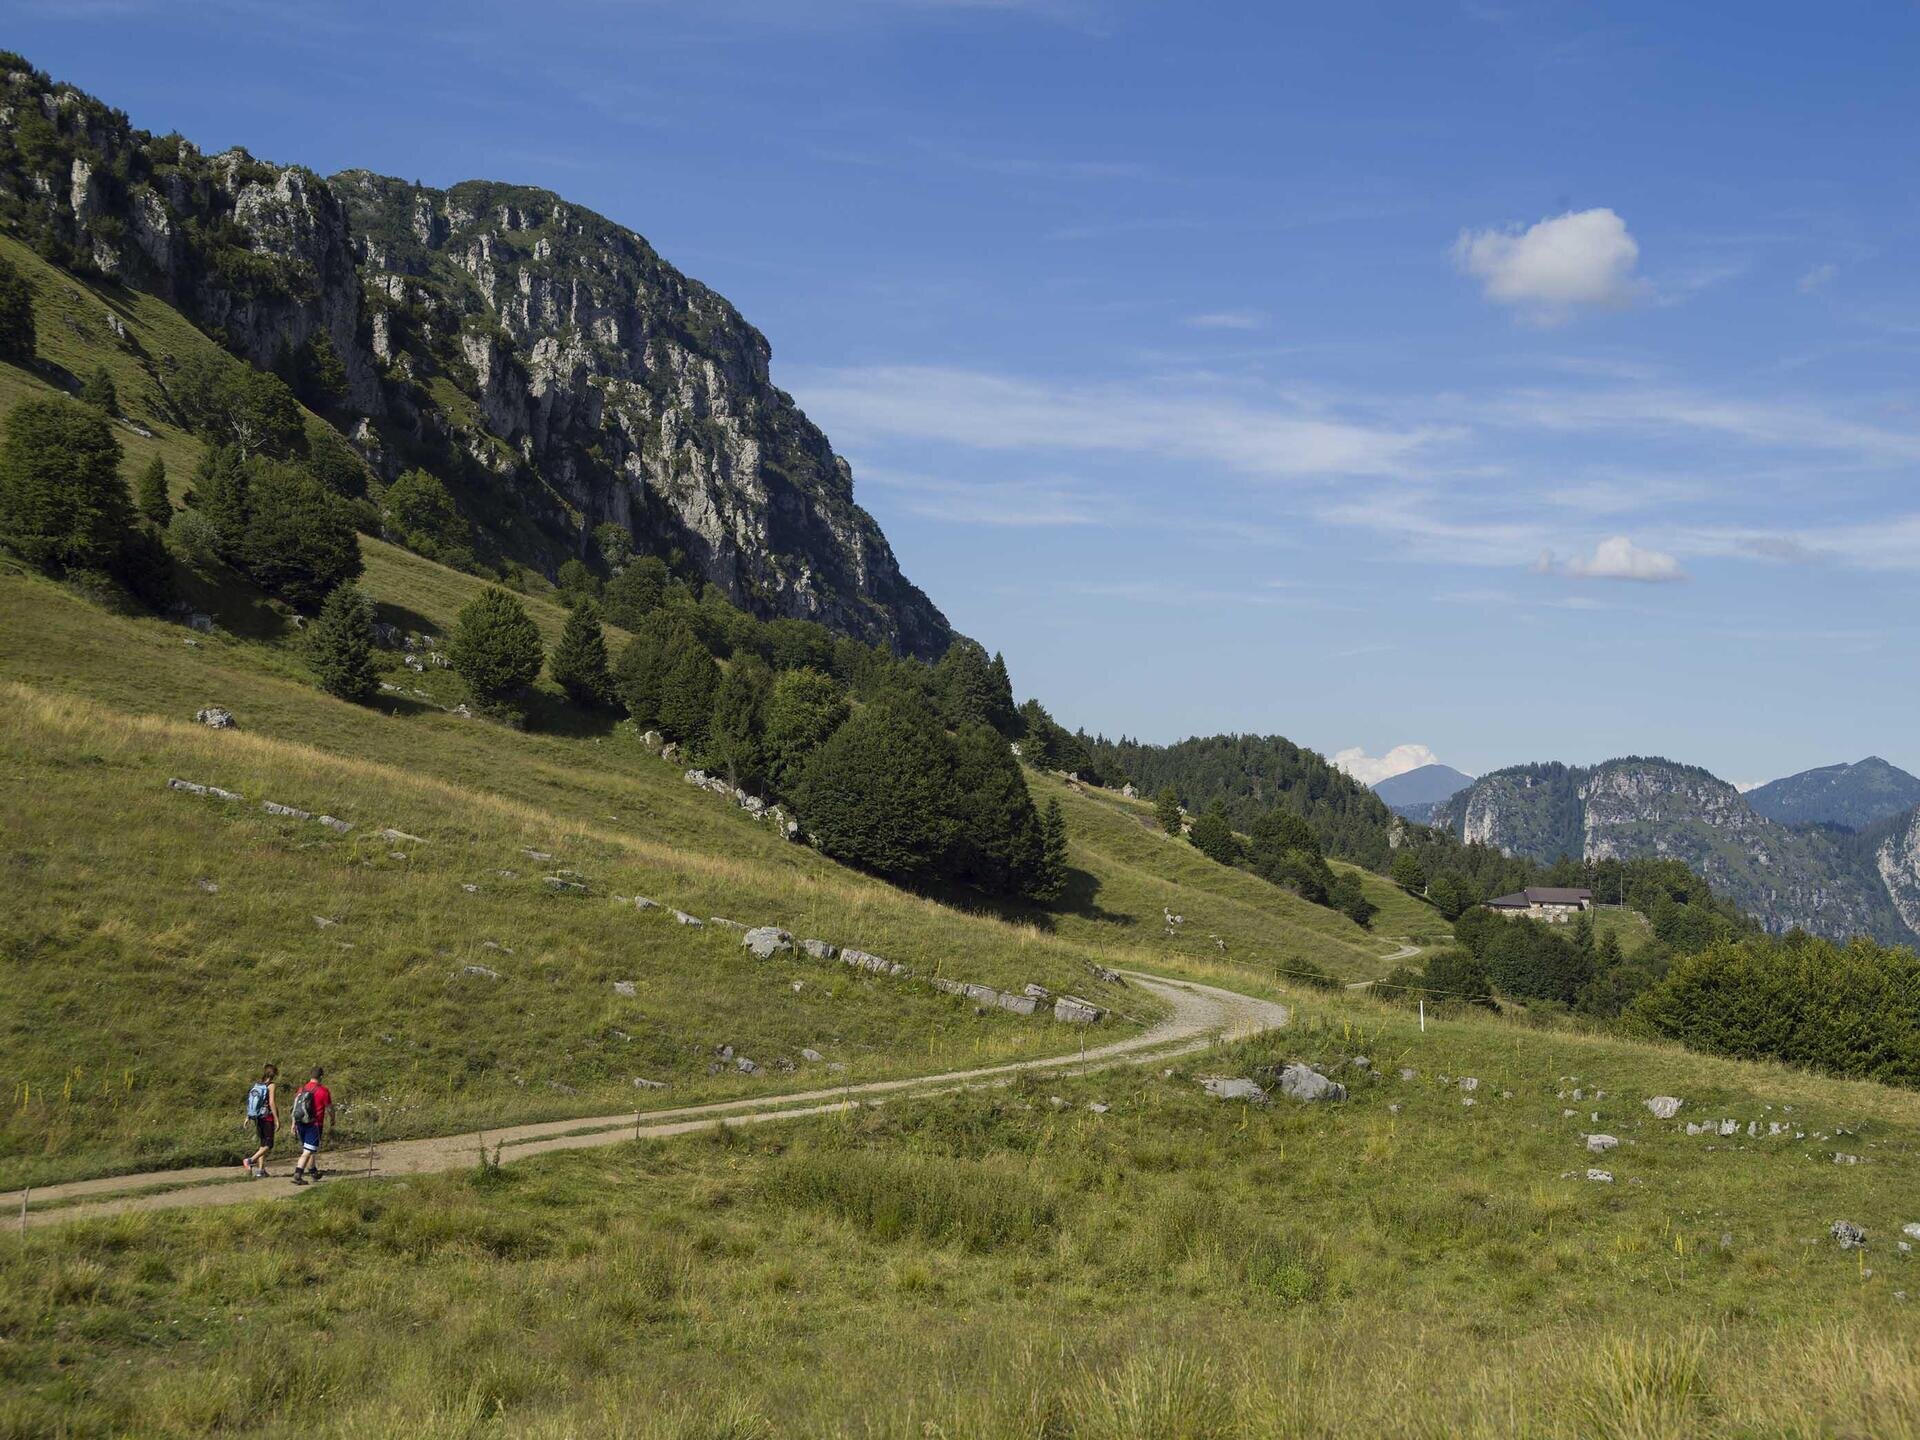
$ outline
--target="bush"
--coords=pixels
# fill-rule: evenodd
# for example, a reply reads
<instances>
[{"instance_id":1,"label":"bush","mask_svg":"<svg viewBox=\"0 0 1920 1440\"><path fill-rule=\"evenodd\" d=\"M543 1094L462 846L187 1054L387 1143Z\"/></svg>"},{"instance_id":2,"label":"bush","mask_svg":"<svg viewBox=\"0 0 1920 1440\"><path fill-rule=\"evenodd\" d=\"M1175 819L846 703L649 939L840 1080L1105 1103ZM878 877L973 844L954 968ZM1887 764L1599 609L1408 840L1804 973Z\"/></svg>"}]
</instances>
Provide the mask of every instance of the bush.
<instances>
[{"instance_id":1,"label":"bush","mask_svg":"<svg viewBox=\"0 0 1920 1440\"><path fill-rule=\"evenodd\" d=\"M188 426L213 445L233 445L245 456L260 454L283 459L298 453L305 445L303 421L294 395L279 378L218 352L207 351L194 354L180 364L171 384L171 392Z\"/></svg>"},{"instance_id":2,"label":"bush","mask_svg":"<svg viewBox=\"0 0 1920 1440\"><path fill-rule=\"evenodd\" d=\"M63 398L24 400L8 414L0 438L0 542L30 564L57 572L72 569L114 570L134 518L127 489L119 474L120 447L101 413Z\"/></svg>"},{"instance_id":3,"label":"bush","mask_svg":"<svg viewBox=\"0 0 1920 1440\"><path fill-rule=\"evenodd\" d=\"M1676 1040L1698 1051L1747 1059L1769 1059L1843 1076L1912 1086L1920 1083L1920 957L1858 937L1844 946L1803 935L1718 942L1697 954L1676 959L1665 978L1649 986L1626 1008L1626 1024L1634 1031Z\"/></svg>"},{"instance_id":4,"label":"bush","mask_svg":"<svg viewBox=\"0 0 1920 1440\"><path fill-rule=\"evenodd\" d=\"M212 523L202 511L190 508L176 511L166 525L165 543L175 556L202 573L210 571L220 563L218 538Z\"/></svg>"},{"instance_id":5,"label":"bush","mask_svg":"<svg viewBox=\"0 0 1920 1440\"><path fill-rule=\"evenodd\" d=\"M523 694L539 675L544 653L538 630L517 598L496 587L489 587L460 611L446 652L453 669L462 677L475 699L484 706L497 707Z\"/></svg>"},{"instance_id":6,"label":"bush","mask_svg":"<svg viewBox=\"0 0 1920 1440\"><path fill-rule=\"evenodd\" d=\"M95 368L81 387L79 397L82 402L95 407L110 416L117 414L119 406L116 386L111 374L104 365Z\"/></svg>"},{"instance_id":7,"label":"bush","mask_svg":"<svg viewBox=\"0 0 1920 1440\"><path fill-rule=\"evenodd\" d=\"M811 667L783 671L775 677L762 714L768 774L778 793L789 795L798 782L808 757L845 722L851 710L838 685L828 676Z\"/></svg>"},{"instance_id":8,"label":"bush","mask_svg":"<svg viewBox=\"0 0 1920 1440\"><path fill-rule=\"evenodd\" d=\"M1210 858L1223 865L1237 865L1243 857L1241 843L1231 828L1221 803L1215 802L1193 822L1188 838L1192 845Z\"/></svg>"},{"instance_id":9,"label":"bush","mask_svg":"<svg viewBox=\"0 0 1920 1440\"><path fill-rule=\"evenodd\" d=\"M23 365L33 362L36 346L36 332L31 290L26 280L9 260L0 256L0 359Z\"/></svg>"},{"instance_id":10,"label":"bush","mask_svg":"<svg viewBox=\"0 0 1920 1440\"><path fill-rule=\"evenodd\" d=\"M443 483L430 473L417 468L402 473L386 491L381 519L388 538L417 553L457 568L469 568L474 564L471 530Z\"/></svg>"},{"instance_id":11,"label":"bush","mask_svg":"<svg viewBox=\"0 0 1920 1440\"><path fill-rule=\"evenodd\" d=\"M308 656L322 690L343 699L363 704L379 691L374 652L374 610L368 598L355 586L342 583L327 598L316 621L308 629Z\"/></svg>"}]
</instances>

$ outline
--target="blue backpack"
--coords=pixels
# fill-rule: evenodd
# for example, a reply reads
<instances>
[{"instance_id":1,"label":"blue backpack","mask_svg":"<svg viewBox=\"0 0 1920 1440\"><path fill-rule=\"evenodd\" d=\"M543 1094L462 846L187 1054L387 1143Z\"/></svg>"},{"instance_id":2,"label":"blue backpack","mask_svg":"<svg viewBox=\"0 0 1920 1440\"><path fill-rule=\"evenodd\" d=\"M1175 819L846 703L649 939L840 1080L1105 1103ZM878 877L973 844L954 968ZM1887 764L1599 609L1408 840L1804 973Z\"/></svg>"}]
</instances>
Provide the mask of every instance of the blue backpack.
<instances>
[{"instance_id":1,"label":"blue backpack","mask_svg":"<svg viewBox=\"0 0 1920 1440\"><path fill-rule=\"evenodd\" d=\"M266 1081L254 1083L248 1093L246 1114L249 1119L261 1118L269 1115L270 1087Z\"/></svg>"}]
</instances>

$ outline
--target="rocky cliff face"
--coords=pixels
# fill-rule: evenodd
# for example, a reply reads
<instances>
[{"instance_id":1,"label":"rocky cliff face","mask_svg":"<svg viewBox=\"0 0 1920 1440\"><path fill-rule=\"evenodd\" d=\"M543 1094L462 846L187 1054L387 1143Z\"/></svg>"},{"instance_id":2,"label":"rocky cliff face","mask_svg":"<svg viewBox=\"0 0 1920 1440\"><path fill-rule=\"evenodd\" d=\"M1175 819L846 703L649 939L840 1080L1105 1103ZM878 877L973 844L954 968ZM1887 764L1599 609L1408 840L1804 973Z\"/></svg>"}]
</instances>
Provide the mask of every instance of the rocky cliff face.
<instances>
[{"instance_id":1,"label":"rocky cliff face","mask_svg":"<svg viewBox=\"0 0 1920 1440\"><path fill-rule=\"evenodd\" d=\"M683 551L692 567L753 614L808 618L905 653L937 657L951 638L945 617L902 574L881 530L853 500L851 472L823 435L769 378L770 346L724 299L666 264L641 237L548 192L476 181L437 192L356 170L326 181L306 170L264 164L238 150L207 158L178 136L151 137L99 102L0 55L0 213L49 257L159 294L247 361L284 374L388 476L420 463L446 479L498 554L551 572L568 556L590 554L592 528L607 521L630 530L643 549ZM339 371L321 395L302 382L324 359Z\"/></svg>"},{"instance_id":2,"label":"rocky cliff face","mask_svg":"<svg viewBox=\"0 0 1920 1440\"><path fill-rule=\"evenodd\" d=\"M1891 822L1884 837L1873 848L1872 857L1874 866L1898 915L1909 930L1920 936L1920 808Z\"/></svg>"},{"instance_id":3,"label":"rocky cliff face","mask_svg":"<svg viewBox=\"0 0 1920 1440\"><path fill-rule=\"evenodd\" d=\"M1462 836L1547 862L1565 853L1587 859L1657 857L1681 860L1772 932L1797 927L1836 938L1864 933L1889 942L1911 942L1913 922L1920 919L1920 855L1913 856L1914 895L1910 913L1899 908L1881 867L1863 864L1823 834L1794 831L1759 816L1732 786L1697 768L1637 756L1591 767L1531 766L1486 775L1436 813L1435 822Z\"/></svg>"}]
</instances>

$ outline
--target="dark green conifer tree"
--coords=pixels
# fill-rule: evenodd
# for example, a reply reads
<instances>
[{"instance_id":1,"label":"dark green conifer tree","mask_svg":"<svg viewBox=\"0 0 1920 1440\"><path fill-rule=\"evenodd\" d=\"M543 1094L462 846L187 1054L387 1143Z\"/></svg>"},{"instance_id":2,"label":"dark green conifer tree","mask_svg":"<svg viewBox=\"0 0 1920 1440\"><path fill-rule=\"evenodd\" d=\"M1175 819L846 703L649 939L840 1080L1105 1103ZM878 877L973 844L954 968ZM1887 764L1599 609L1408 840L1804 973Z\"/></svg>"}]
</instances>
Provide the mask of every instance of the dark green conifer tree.
<instances>
[{"instance_id":1,"label":"dark green conifer tree","mask_svg":"<svg viewBox=\"0 0 1920 1440\"><path fill-rule=\"evenodd\" d=\"M765 709L772 686L772 671L757 655L737 653L716 687L706 746L707 760L735 786L757 793L765 788L767 777L767 750L765 738Z\"/></svg>"},{"instance_id":2,"label":"dark green conifer tree","mask_svg":"<svg viewBox=\"0 0 1920 1440\"><path fill-rule=\"evenodd\" d=\"M304 613L313 614L336 587L359 576L363 568L358 542L350 517L336 497L302 468L289 463L257 458L246 466L247 523L237 551L238 566L267 593L283 599Z\"/></svg>"},{"instance_id":3,"label":"dark green conifer tree","mask_svg":"<svg viewBox=\"0 0 1920 1440\"><path fill-rule=\"evenodd\" d=\"M446 651L453 669L462 677L476 701L487 707L501 707L520 697L539 675L544 655L539 631L517 598L497 587L489 587L460 611Z\"/></svg>"},{"instance_id":4,"label":"dark green conifer tree","mask_svg":"<svg viewBox=\"0 0 1920 1440\"><path fill-rule=\"evenodd\" d=\"M22 365L31 364L35 356L36 330L30 285L10 260L0 256L0 359Z\"/></svg>"},{"instance_id":5,"label":"dark green conifer tree","mask_svg":"<svg viewBox=\"0 0 1920 1440\"><path fill-rule=\"evenodd\" d=\"M548 667L553 679L577 706L594 707L610 703L614 697L613 684L598 604L589 596L580 599L570 613L560 638L549 656Z\"/></svg>"},{"instance_id":6,"label":"dark green conifer tree","mask_svg":"<svg viewBox=\"0 0 1920 1440\"><path fill-rule=\"evenodd\" d=\"M1241 846L1228 821L1222 803L1216 800L1194 822L1188 838L1193 845L1210 858L1224 865L1237 865L1242 857Z\"/></svg>"},{"instance_id":7,"label":"dark green conifer tree","mask_svg":"<svg viewBox=\"0 0 1920 1440\"><path fill-rule=\"evenodd\" d=\"M365 703L379 691L374 649L374 613L372 603L354 584L340 584L329 594L316 620L307 627L308 656L323 691L356 703Z\"/></svg>"},{"instance_id":8,"label":"dark green conifer tree","mask_svg":"<svg viewBox=\"0 0 1920 1440\"><path fill-rule=\"evenodd\" d=\"M0 436L0 542L30 564L56 571L114 568L134 519L127 490L118 470L122 450L101 413L64 398L22 400L7 415Z\"/></svg>"},{"instance_id":9,"label":"dark green conifer tree","mask_svg":"<svg viewBox=\"0 0 1920 1440\"><path fill-rule=\"evenodd\" d=\"M768 768L773 786L782 796L791 796L811 753L826 741L849 716L850 708L836 681L812 667L779 672L775 679L764 712L764 733Z\"/></svg>"},{"instance_id":10,"label":"dark green conifer tree","mask_svg":"<svg viewBox=\"0 0 1920 1440\"><path fill-rule=\"evenodd\" d=\"M1022 732L1009 673L1002 654L997 651L993 655L990 670L992 698L987 719L996 731L1009 740L1017 739Z\"/></svg>"},{"instance_id":11,"label":"dark green conifer tree","mask_svg":"<svg viewBox=\"0 0 1920 1440\"><path fill-rule=\"evenodd\" d=\"M1039 877L1044 858L1041 822L1017 760L1011 754L1004 739L984 721L973 721L962 727L952 739L954 760L950 806L956 824L954 847L945 871L993 893L1029 893Z\"/></svg>"},{"instance_id":12,"label":"dark green conifer tree","mask_svg":"<svg viewBox=\"0 0 1920 1440\"><path fill-rule=\"evenodd\" d=\"M1423 868L1419 857L1412 849L1404 847L1396 851L1391 869L1391 877L1395 884L1413 894L1418 895L1424 892L1426 882Z\"/></svg>"},{"instance_id":13,"label":"dark green conifer tree","mask_svg":"<svg viewBox=\"0 0 1920 1440\"><path fill-rule=\"evenodd\" d=\"M170 521L174 512L169 495L165 463L161 457L155 456L141 472L137 482L136 499L137 508L141 516L157 527L164 528Z\"/></svg>"},{"instance_id":14,"label":"dark green conifer tree","mask_svg":"<svg viewBox=\"0 0 1920 1440\"><path fill-rule=\"evenodd\" d=\"M658 727L669 739L697 749L706 738L719 676L713 658L688 625L680 624L672 630L662 653L658 707Z\"/></svg>"},{"instance_id":15,"label":"dark green conifer tree","mask_svg":"<svg viewBox=\"0 0 1920 1440\"><path fill-rule=\"evenodd\" d=\"M1155 800L1155 812L1157 821L1167 834L1177 836L1182 833L1183 819L1178 794L1171 783L1162 786Z\"/></svg>"},{"instance_id":16,"label":"dark green conifer tree","mask_svg":"<svg viewBox=\"0 0 1920 1440\"><path fill-rule=\"evenodd\" d=\"M1066 823L1057 797L1050 797L1041 819L1042 845L1042 861L1026 892L1033 898L1044 903L1053 903L1065 893L1068 876Z\"/></svg>"},{"instance_id":17,"label":"dark green conifer tree","mask_svg":"<svg viewBox=\"0 0 1920 1440\"><path fill-rule=\"evenodd\" d=\"M648 555L631 559L604 587L604 608L608 620L626 630L637 631L646 617L662 607L666 600L670 577L667 566L659 557Z\"/></svg>"},{"instance_id":18,"label":"dark green conifer tree","mask_svg":"<svg viewBox=\"0 0 1920 1440\"><path fill-rule=\"evenodd\" d=\"M936 872L950 850L955 826L950 813L952 751L935 712L913 696L887 691L839 728L810 758L800 783L798 801L803 821L825 853L846 863L896 878L915 878Z\"/></svg>"}]
</instances>

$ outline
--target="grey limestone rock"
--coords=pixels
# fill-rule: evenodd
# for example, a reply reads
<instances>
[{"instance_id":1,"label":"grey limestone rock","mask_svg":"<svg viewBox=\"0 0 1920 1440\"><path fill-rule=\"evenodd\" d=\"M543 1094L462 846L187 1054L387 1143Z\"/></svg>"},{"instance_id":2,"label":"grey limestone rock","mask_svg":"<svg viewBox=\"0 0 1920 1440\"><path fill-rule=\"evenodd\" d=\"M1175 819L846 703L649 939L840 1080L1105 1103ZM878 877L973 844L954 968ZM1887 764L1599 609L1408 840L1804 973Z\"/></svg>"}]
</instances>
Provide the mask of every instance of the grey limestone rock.
<instances>
[{"instance_id":1,"label":"grey limestone rock","mask_svg":"<svg viewBox=\"0 0 1920 1440\"><path fill-rule=\"evenodd\" d=\"M1243 1100L1258 1104L1267 1103L1267 1094L1255 1081L1246 1078L1230 1077L1199 1077L1199 1082L1208 1094L1218 1099Z\"/></svg>"},{"instance_id":2,"label":"grey limestone rock","mask_svg":"<svg viewBox=\"0 0 1920 1440\"><path fill-rule=\"evenodd\" d=\"M743 945L759 959L767 959L780 952L789 951L793 948L793 937L788 931L775 927L758 927L747 931L743 937Z\"/></svg>"},{"instance_id":3,"label":"grey limestone rock","mask_svg":"<svg viewBox=\"0 0 1920 1440\"><path fill-rule=\"evenodd\" d=\"M1329 1079L1303 1064L1293 1063L1284 1067L1279 1076L1278 1089L1289 1098L1303 1102L1339 1101L1347 1099L1346 1086Z\"/></svg>"},{"instance_id":4,"label":"grey limestone rock","mask_svg":"<svg viewBox=\"0 0 1920 1440\"><path fill-rule=\"evenodd\" d=\"M235 728L236 723L232 712L224 707L213 706L203 708L196 712L195 718L197 722L214 729Z\"/></svg>"},{"instance_id":5,"label":"grey limestone rock","mask_svg":"<svg viewBox=\"0 0 1920 1440\"><path fill-rule=\"evenodd\" d=\"M1105 1017L1106 1010L1074 996L1062 995L1057 998L1054 1005L1054 1017L1057 1022L1087 1025L1096 1023Z\"/></svg>"},{"instance_id":6,"label":"grey limestone rock","mask_svg":"<svg viewBox=\"0 0 1920 1440\"><path fill-rule=\"evenodd\" d=\"M835 945L820 939L810 938L800 941L801 949L809 956L815 959L828 960L836 958L840 952Z\"/></svg>"},{"instance_id":7,"label":"grey limestone rock","mask_svg":"<svg viewBox=\"0 0 1920 1440\"><path fill-rule=\"evenodd\" d=\"M1682 1107L1684 1103L1681 1099L1670 1096L1658 1096L1647 1099L1644 1103L1647 1109L1658 1119L1664 1120L1673 1118Z\"/></svg>"}]
</instances>

